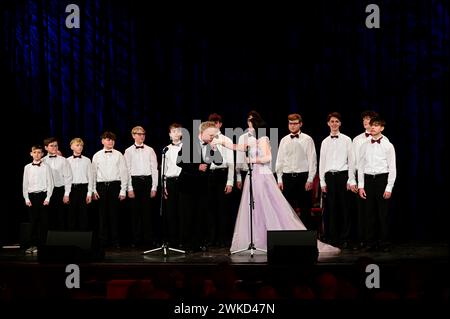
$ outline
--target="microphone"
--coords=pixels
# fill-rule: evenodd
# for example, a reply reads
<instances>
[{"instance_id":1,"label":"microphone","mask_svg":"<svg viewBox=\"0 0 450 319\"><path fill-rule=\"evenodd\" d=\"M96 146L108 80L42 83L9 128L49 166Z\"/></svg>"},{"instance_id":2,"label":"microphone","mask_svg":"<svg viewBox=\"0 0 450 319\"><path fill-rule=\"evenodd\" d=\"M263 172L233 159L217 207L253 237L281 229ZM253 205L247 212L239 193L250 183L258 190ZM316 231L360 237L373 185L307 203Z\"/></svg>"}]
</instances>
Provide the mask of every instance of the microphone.
<instances>
[{"instance_id":1,"label":"microphone","mask_svg":"<svg viewBox=\"0 0 450 319\"><path fill-rule=\"evenodd\" d=\"M163 154L164 154L168 151L168 147L167 146L163 148L162 153Z\"/></svg>"}]
</instances>

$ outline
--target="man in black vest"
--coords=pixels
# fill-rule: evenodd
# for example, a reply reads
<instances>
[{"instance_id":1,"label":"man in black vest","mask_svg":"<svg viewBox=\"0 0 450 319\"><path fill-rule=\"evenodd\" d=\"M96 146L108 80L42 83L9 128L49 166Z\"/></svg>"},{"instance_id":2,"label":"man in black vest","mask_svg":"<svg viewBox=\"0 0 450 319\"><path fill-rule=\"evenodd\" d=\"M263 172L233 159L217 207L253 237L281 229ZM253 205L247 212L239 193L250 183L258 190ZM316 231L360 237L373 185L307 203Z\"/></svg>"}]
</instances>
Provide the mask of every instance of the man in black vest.
<instances>
[{"instance_id":1,"label":"man in black vest","mask_svg":"<svg viewBox=\"0 0 450 319\"><path fill-rule=\"evenodd\" d=\"M207 249L206 244L208 203L207 192L208 177L211 163L218 165L222 164L222 156L216 148L210 145L217 133L217 129L214 122L203 122L200 126L200 132L198 136L193 138L192 149L189 149L189 144L186 140L178 154L177 165L183 169L179 176L180 202L182 208L181 219L181 224L182 240L185 245L188 252L203 250Z\"/></svg>"}]
</instances>

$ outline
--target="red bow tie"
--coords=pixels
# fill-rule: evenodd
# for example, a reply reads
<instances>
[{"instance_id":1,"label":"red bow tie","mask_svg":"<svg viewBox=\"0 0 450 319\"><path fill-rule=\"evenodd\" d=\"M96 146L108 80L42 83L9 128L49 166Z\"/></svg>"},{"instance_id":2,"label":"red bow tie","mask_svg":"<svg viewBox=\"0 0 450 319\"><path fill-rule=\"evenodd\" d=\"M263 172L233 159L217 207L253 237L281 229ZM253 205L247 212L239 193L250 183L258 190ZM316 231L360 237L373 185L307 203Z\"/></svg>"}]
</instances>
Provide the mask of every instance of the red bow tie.
<instances>
[{"instance_id":1,"label":"red bow tie","mask_svg":"<svg viewBox=\"0 0 450 319\"><path fill-rule=\"evenodd\" d=\"M292 134L290 135L291 139L298 138L299 138L299 134Z\"/></svg>"},{"instance_id":2,"label":"red bow tie","mask_svg":"<svg viewBox=\"0 0 450 319\"><path fill-rule=\"evenodd\" d=\"M382 138L380 138L377 140L372 139L371 141L372 145L374 143L376 143L380 144L380 142Z\"/></svg>"}]
</instances>

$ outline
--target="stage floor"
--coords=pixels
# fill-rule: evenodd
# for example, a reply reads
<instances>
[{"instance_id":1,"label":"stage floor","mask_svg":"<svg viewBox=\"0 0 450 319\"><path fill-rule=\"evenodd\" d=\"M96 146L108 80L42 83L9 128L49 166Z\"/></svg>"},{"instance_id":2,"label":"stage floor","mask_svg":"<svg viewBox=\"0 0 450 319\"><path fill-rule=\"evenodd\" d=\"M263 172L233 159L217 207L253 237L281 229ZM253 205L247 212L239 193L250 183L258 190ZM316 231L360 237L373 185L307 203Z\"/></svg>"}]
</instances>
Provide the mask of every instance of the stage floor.
<instances>
[{"instance_id":1,"label":"stage floor","mask_svg":"<svg viewBox=\"0 0 450 319\"><path fill-rule=\"evenodd\" d=\"M317 299L321 299L322 290L321 285L336 281L337 292L336 299L357 299L367 295L366 280L368 274L366 266L373 263L380 268L382 290L378 290L381 297L404 298L414 292L420 298L448 299L448 243L438 242L431 243L405 242L393 244L390 252L366 252L351 250L344 250L338 255L319 254L317 262L304 264L284 263L275 263L268 262L266 253L256 252L252 258L249 251L231 255L227 249L210 249L209 251L186 254L171 252L165 257L161 251L145 254L141 254L152 247L129 248L125 246L120 249L107 250L104 259L98 261L79 263L81 278L81 289L67 289L66 284L68 273L66 267L68 263L59 263L39 262L37 255L26 255L23 249L1 249L0 254L0 285L3 290L3 298L10 299L37 298L78 299L117 299L134 297L155 299L166 298L211 298L210 291L215 291L215 299L255 298L264 299L268 295L277 298L310 298L305 294L304 286ZM370 298L377 296L374 291L370 291ZM138 292L131 290L138 283Z\"/></svg>"},{"instance_id":2,"label":"stage floor","mask_svg":"<svg viewBox=\"0 0 450 319\"><path fill-rule=\"evenodd\" d=\"M249 250L235 254L230 254L229 250L225 248L212 248L205 252L199 252L186 254L170 251L165 257L162 250L144 254L144 252L157 247L144 247L132 248L128 246L124 246L119 249L106 249L104 260L92 262L97 265L106 264L139 265L143 264L152 265L159 264L182 265L192 265L207 264L212 265L226 262L232 265L267 265L267 254L262 252L256 250L252 258ZM362 250L344 250L339 254L319 254L316 266L331 265L351 265L361 258L366 257L373 259L382 264L423 262L427 261L432 262L448 262L448 243L439 242L435 243L405 242L393 244L390 252L366 252ZM23 249L18 248L0 249L0 265L6 266L9 262L13 264L18 263L22 264L27 263L32 264L37 262L37 255L27 255Z\"/></svg>"}]
</instances>

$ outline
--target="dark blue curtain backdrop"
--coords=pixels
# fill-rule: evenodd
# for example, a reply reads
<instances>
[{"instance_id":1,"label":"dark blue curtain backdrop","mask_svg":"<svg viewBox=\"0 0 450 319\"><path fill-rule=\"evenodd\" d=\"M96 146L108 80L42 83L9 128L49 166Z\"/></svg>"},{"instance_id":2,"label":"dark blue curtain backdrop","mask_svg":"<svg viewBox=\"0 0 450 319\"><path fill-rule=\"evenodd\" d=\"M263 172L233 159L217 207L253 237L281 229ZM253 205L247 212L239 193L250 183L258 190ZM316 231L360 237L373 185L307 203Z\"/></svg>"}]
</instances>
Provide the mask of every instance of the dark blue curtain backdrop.
<instances>
[{"instance_id":1,"label":"dark blue curtain backdrop","mask_svg":"<svg viewBox=\"0 0 450 319\"><path fill-rule=\"evenodd\" d=\"M444 90L449 88L449 1L430 0L406 1L314 1L288 5L237 4L221 2L209 7L161 7L141 1L57 0L35 1L14 0L1 2L1 36L0 40L3 124L13 125L3 135L11 165L4 193L14 209L2 210L3 238L12 237L18 220L24 209L21 193L22 168L29 160L29 146L49 136L59 136L63 154L70 154L68 142L78 135L86 141L86 155L90 156L101 147L99 135L105 130L112 130L118 135L117 148L122 151L132 142L129 132L134 125L143 125L148 131L147 142L157 150L168 143L167 126L176 120L191 129L193 119L205 119L210 112L222 113L226 127L245 126L247 111L257 109L271 126L280 128L280 137L287 132L286 115L299 111L304 117L304 131L314 137L319 152L320 141L328 134L326 115L331 111L339 111L343 116L342 132L353 137L362 131L360 113L367 108L379 111L388 122L384 133L396 146L398 173L392 204L395 232L398 238L430 239L447 238L448 218L444 179L448 174L444 151L447 119L444 106L450 104ZM67 29L65 8L68 3L78 4L81 12L81 29ZM381 11L381 29L367 29L365 7L370 3L378 4Z\"/></svg>"}]
</instances>

